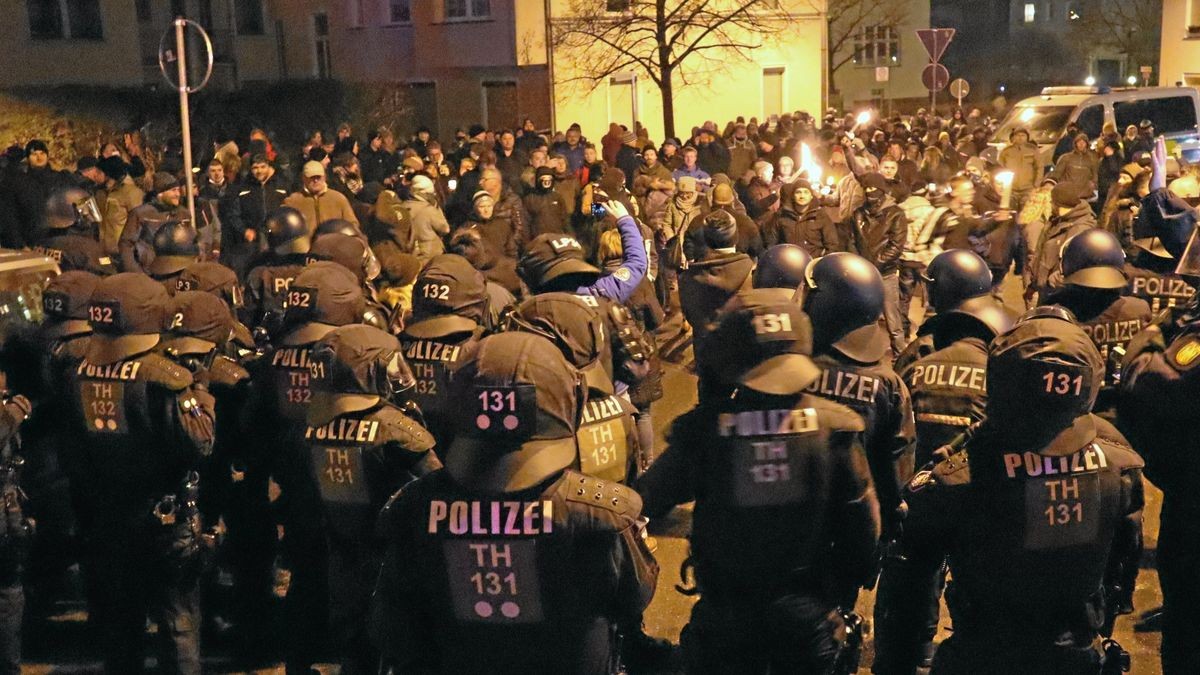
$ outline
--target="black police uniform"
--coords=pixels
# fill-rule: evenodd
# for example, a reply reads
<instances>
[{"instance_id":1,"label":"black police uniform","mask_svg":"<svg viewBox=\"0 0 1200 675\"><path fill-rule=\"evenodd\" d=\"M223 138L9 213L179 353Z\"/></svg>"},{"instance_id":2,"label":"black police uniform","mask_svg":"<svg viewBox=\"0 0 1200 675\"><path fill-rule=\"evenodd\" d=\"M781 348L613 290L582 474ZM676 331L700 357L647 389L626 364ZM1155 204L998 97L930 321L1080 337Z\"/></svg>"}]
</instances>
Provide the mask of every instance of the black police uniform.
<instances>
[{"instance_id":1,"label":"black police uniform","mask_svg":"<svg viewBox=\"0 0 1200 675\"><path fill-rule=\"evenodd\" d=\"M249 474L259 462L280 486L284 528L283 547L292 575L285 603L285 620L288 627L287 667L301 670L312 665L319 652L327 618L327 556L321 520L320 498L308 454L296 450L296 445L288 442L288 433L304 426L308 409L313 401L314 383L327 375L312 358L313 344L336 327L359 322L364 304L357 280L347 269L335 263L320 260L301 271L287 291L282 333L276 345L252 365L252 394L242 419L243 435L256 451L247 460Z\"/></svg>"},{"instance_id":2,"label":"black police uniform","mask_svg":"<svg viewBox=\"0 0 1200 675\"><path fill-rule=\"evenodd\" d=\"M62 271L86 271L107 276L116 272L116 262L106 254L94 233L96 223L85 218L81 206L91 200L87 192L78 188L70 188L51 195L46 204L46 230L38 232L32 249L57 261Z\"/></svg>"},{"instance_id":3,"label":"black police uniform","mask_svg":"<svg viewBox=\"0 0 1200 675\"><path fill-rule=\"evenodd\" d=\"M527 299L513 311L508 320L510 329L523 330L542 335L556 344L566 357L583 375L588 387L587 403L583 406L576 437L579 450L578 463L573 467L584 474L624 484L636 476L642 463L635 421L636 410L629 401L616 395L611 372L611 350L603 319L598 309L591 302L594 298L558 292L537 295Z\"/></svg>"},{"instance_id":4,"label":"black police uniform","mask_svg":"<svg viewBox=\"0 0 1200 675\"><path fill-rule=\"evenodd\" d=\"M1163 310L1187 305L1195 293L1195 289L1185 279L1173 273L1175 261L1162 259L1143 252L1137 256L1124 267L1129 280L1125 294L1148 302L1152 314L1156 315Z\"/></svg>"},{"instance_id":5,"label":"black police uniform","mask_svg":"<svg viewBox=\"0 0 1200 675\"><path fill-rule=\"evenodd\" d=\"M554 345L539 336L511 331L483 339L477 357L455 377L463 429L449 452L447 468L408 485L389 504L380 520L389 545L374 602L374 639L397 672L516 674L534 672L606 675L615 671L614 623L639 615L653 596L658 569L643 539L640 498L632 489L568 470L576 455L574 438L582 382Z\"/></svg>"},{"instance_id":6,"label":"black police uniform","mask_svg":"<svg viewBox=\"0 0 1200 675\"><path fill-rule=\"evenodd\" d=\"M415 377L415 385L402 396L418 406L427 428L436 440L436 452L444 455L455 435L457 402L452 398L449 385L451 374L472 358L484 331L482 325L488 312L486 283L481 273L464 258L454 254L444 254L432 258L422 270L413 287L413 314L404 331L399 337L407 361Z\"/></svg>"},{"instance_id":7,"label":"black police uniform","mask_svg":"<svg viewBox=\"0 0 1200 675\"><path fill-rule=\"evenodd\" d=\"M70 378L86 352L91 332L87 319L90 298L100 278L88 272L68 271L52 279L42 293L43 317L37 336L40 349L38 368L44 383L37 394L29 393L35 403L33 412L21 428L22 456L24 460L22 487L30 496L29 513L39 523L32 547L27 582L30 587L34 616L42 616L63 582L67 568L78 561L78 548L74 542L86 527L86 517L77 520L72 508L72 494L87 478L78 470L81 453L72 429L62 422L72 416Z\"/></svg>"},{"instance_id":8,"label":"black police uniform","mask_svg":"<svg viewBox=\"0 0 1200 675\"><path fill-rule=\"evenodd\" d=\"M403 373L402 386L411 386L412 378L399 355L400 345L389 333L364 324L339 327L313 346L313 360L327 372L316 393L317 401L308 409L303 444L313 468L323 506L329 550L331 628L346 673L376 673L379 657L366 636L369 601L383 558L383 542L375 536L376 517L388 498L407 482L442 466L432 452L433 438L418 423L386 400L392 389L388 373L389 361L396 357Z\"/></svg>"},{"instance_id":9,"label":"black police uniform","mask_svg":"<svg viewBox=\"0 0 1200 675\"><path fill-rule=\"evenodd\" d=\"M863 417L865 425L864 443L882 510L885 527L894 527L896 511L900 506L899 490L912 472L912 456L905 452L915 435L911 398L906 385L887 362L888 336L876 321L882 310L882 282L875 267L866 259L847 253L834 253L817 260L810 269L812 278L804 306L812 317L814 329L813 360L822 370L819 377L807 384L805 392L845 405Z\"/></svg>"},{"instance_id":10,"label":"black police uniform","mask_svg":"<svg viewBox=\"0 0 1200 675\"><path fill-rule=\"evenodd\" d=\"M139 273L124 273L101 280L89 304L89 320L95 332L71 381L75 421L82 436L82 472L88 483L81 487L81 506L94 522L86 546L95 571L107 671L127 673L142 671L141 643L147 611L159 627L158 637L165 650L159 662L179 673L200 673L198 609L199 537L194 475L200 459L211 452L214 430L214 400L183 367L152 351L158 343L168 299L162 285Z\"/></svg>"},{"instance_id":11,"label":"black police uniform","mask_svg":"<svg viewBox=\"0 0 1200 675\"><path fill-rule=\"evenodd\" d=\"M710 344L721 351L714 375L735 386L730 396L706 401L677 420L669 436L669 447L637 484L651 519L688 500L696 500L690 544L699 598L681 638L689 673L832 672L841 646L835 634L844 627L839 608L848 588L857 588L872 579L879 532L879 508L861 443L862 419L846 407L803 391L822 371L804 354L811 346L806 319L796 304L761 304L752 292L722 318Z\"/></svg>"},{"instance_id":12,"label":"black police uniform","mask_svg":"<svg viewBox=\"0 0 1200 675\"><path fill-rule=\"evenodd\" d=\"M1200 564L1200 497L1196 496L1200 480L1200 462L1196 457L1197 431L1196 395L1200 394L1200 368L1200 314L1194 298L1186 305L1168 309L1130 342L1122 368L1118 414L1120 425L1146 459L1146 476L1164 492L1157 549L1157 564L1163 599L1162 665L1164 674L1191 673L1200 668L1200 585L1195 574Z\"/></svg>"},{"instance_id":13,"label":"black police uniform","mask_svg":"<svg viewBox=\"0 0 1200 675\"><path fill-rule=\"evenodd\" d=\"M233 579L231 615L216 604L218 598L207 597L205 603L206 618L213 624L217 614L235 622L240 649L260 649L269 617L267 613L272 594L275 527L270 515L265 472L247 473L241 419L250 391L250 374L238 362L225 355L236 322L227 304L216 295L198 290L179 290L172 300L168 313L168 331L164 337L163 351L168 357L192 371L195 377L204 380L215 399L217 418L213 453L200 465L201 487L199 505L207 533L223 520L226 533L221 558L228 563ZM214 596L216 579L206 579L204 594ZM215 538L210 535L209 545L215 544ZM251 477L259 482L249 486Z\"/></svg>"},{"instance_id":14,"label":"black police uniform","mask_svg":"<svg viewBox=\"0 0 1200 675\"><path fill-rule=\"evenodd\" d=\"M1088 412L1102 381L1103 363L1087 336L1065 316L1023 320L989 346L988 418L961 442L947 448L948 458L914 476L904 491L908 514L899 548L885 562L876 605L876 673L911 673L921 659L922 627L929 596L947 556L954 586L947 598L954 626L953 635L938 647L932 673L1100 673L1101 657L1095 646L1099 633L1107 635L1122 596L1130 595L1141 551L1142 459L1113 431L1097 434L1102 422Z\"/></svg>"},{"instance_id":15,"label":"black police uniform","mask_svg":"<svg viewBox=\"0 0 1200 675\"><path fill-rule=\"evenodd\" d=\"M285 298L290 284L309 261L308 253L310 246L308 226L299 212L289 207L281 207L271 212L266 221L265 227L271 250L264 253L252 262L246 277L246 320L251 327L256 329L263 328L268 334L277 331L282 320Z\"/></svg>"},{"instance_id":16,"label":"black police uniform","mask_svg":"<svg viewBox=\"0 0 1200 675\"><path fill-rule=\"evenodd\" d=\"M147 271L150 276L161 283L171 296L178 290L177 280L184 269L198 260L200 256L199 234L189 222L169 221L159 226L153 236L154 258L148 266Z\"/></svg>"},{"instance_id":17,"label":"black police uniform","mask_svg":"<svg viewBox=\"0 0 1200 675\"><path fill-rule=\"evenodd\" d=\"M380 274L380 264L369 246L365 237L348 221L332 220L321 224L318 228L317 234L310 251L310 260L330 260L344 266L357 276L362 286L366 306L362 323L391 332L394 323L399 322L402 318L386 307L378 298L373 282ZM329 232L321 232L326 226L343 222L346 231L337 230Z\"/></svg>"}]
</instances>

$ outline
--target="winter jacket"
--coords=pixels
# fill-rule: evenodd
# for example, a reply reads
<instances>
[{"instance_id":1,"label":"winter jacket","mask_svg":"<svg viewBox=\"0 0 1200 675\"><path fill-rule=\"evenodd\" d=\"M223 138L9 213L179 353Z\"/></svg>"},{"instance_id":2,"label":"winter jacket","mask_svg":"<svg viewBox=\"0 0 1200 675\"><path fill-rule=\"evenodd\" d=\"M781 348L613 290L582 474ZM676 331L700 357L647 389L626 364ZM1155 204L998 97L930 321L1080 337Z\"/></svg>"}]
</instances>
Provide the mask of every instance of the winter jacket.
<instances>
[{"instance_id":1,"label":"winter jacket","mask_svg":"<svg viewBox=\"0 0 1200 675\"><path fill-rule=\"evenodd\" d=\"M132 179L126 176L108 193L102 222L100 230L100 240L106 253L110 255L117 255L120 249L118 244L131 212L144 202L144 192L136 185Z\"/></svg>"},{"instance_id":2,"label":"winter jacket","mask_svg":"<svg viewBox=\"0 0 1200 675\"><path fill-rule=\"evenodd\" d=\"M275 173L264 183L260 183L251 177L243 184L237 193L238 207L243 233L245 229L253 229L260 230L264 227L267 215L280 206L288 195L283 178L280 173Z\"/></svg>"},{"instance_id":3,"label":"winter jacket","mask_svg":"<svg viewBox=\"0 0 1200 675\"><path fill-rule=\"evenodd\" d=\"M723 174L729 175L731 157L728 149L720 140L710 143L698 145L698 165L710 175Z\"/></svg>"},{"instance_id":4,"label":"winter jacket","mask_svg":"<svg viewBox=\"0 0 1200 675\"><path fill-rule=\"evenodd\" d=\"M122 270L126 272L139 272L148 273L149 267L154 258L153 238L159 227L168 220L189 220L190 214L183 205L172 208L153 200L137 207L130 212L118 244Z\"/></svg>"},{"instance_id":5,"label":"winter jacket","mask_svg":"<svg viewBox=\"0 0 1200 675\"><path fill-rule=\"evenodd\" d=\"M746 172L753 168L754 163L759 159L757 149L752 141L748 139L742 142L731 140L728 151L730 159L728 165L728 170L724 172L734 180L740 180Z\"/></svg>"},{"instance_id":6,"label":"winter jacket","mask_svg":"<svg viewBox=\"0 0 1200 675\"><path fill-rule=\"evenodd\" d=\"M359 226L360 222L349 201L343 194L331 189L326 189L322 194L313 194L306 190L294 192L284 200L283 205L296 209L304 216L310 236L321 222L332 219L344 219Z\"/></svg>"},{"instance_id":7,"label":"winter jacket","mask_svg":"<svg viewBox=\"0 0 1200 675\"><path fill-rule=\"evenodd\" d=\"M943 225L949 208L943 207L935 208L925 196L912 195L899 206L905 213L907 224L907 235L904 249L900 258L907 263L926 265L943 250L946 231Z\"/></svg>"},{"instance_id":8,"label":"winter jacket","mask_svg":"<svg viewBox=\"0 0 1200 675\"><path fill-rule=\"evenodd\" d=\"M73 182L69 173L51 169L48 165L40 169L27 168L25 172L16 172L7 180L0 198L5 203L0 205L0 243L11 248L20 248L34 244L44 226L45 205L52 193L72 186Z\"/></svg>"},{"instance_id":9,"label":"winter jacket","mask_svg":"<svg viewBox=\"0 0 1200 675\"><path fill-rule=\"evenodd\" d=\"M1041 183L1044 170L1039 155L1038 147L1032 143L1026 143L1021 145L1008 145L999 154L998 161L1001 167L1013 173L1012 188L1014 192L1024 192L1032 189Z\"/></svg>"},{"instance_id":10,"label":"winter jacket","mask_svg":"<svg viewBox=\"0 0 1200 675\"><path fill-rule=\"evenodd\" d=\"M814 200L803 211L798 212L791 206L782 208L779 212L773 227L763 233L765 245L769 247L780 244L792 244L802 246L815 258L834 252L844 250L840 241L837 229L824 208Z\"/></svg>"},{"instance_id":11,"label":"winter jacket","mask_svg":"<svg viewBox=\"0 0 1200 675\"><path fill-rule=\"evenodd\" d=\"M412 247L411 253L423 261L430 259L444 252L443 238L449 234L450 227L441 209L423 198L414 197L404 202L411 220L410 226Z\"/></svg>"},{"instance_id":12,"label":"winter jacket","mask_svg":"<svg viewBox=\"0 0 1200 675\"><path fill-rule=\"evenodd\" d=\"M1098 162L1096 156L1089 149L1081 152L1075 151L1069 152L1060 157L1055 166L1054 175L1059 184L1070 183L1093 190L1097 187L1098 172Z\"/></svg>"},{"instance_id":13,"label":"winter jacket","mask_svg":"<svg viewBox=\"0 0 1200 675\"><path fill-rule=\"evenodd\" d=\"M564 233L568 231L570 213L560 194L554 189L544 190L536 189L524 196L523 202L525 209L529 215L529 226L526 234L529 240L543 233Z\"/></svg>"},{"instance_id":14,"label":"winter jacket","mask_svg":"<svg viewBox=\"0 0 1200 675\"><path fill-rule=\"evenodd\" d=\"M1031 285L1036 288L1043 297L1050 291L1062 287L1061 256L1062 245L1075 234L1096 226L1096 222L1090 206L1082 201L1064 215L1053 215L1042 231L1037 246L1032 273Z\"/></svg>"},{"instance_id":15,"label":"winter jacket","mask_svg":"<svg viewBox=\"0 0 1200 675\"><path fill-rule=\"evenodd\" d=\"M885 275L898 269L900 257L907 239L907 225L904 213L889 195L877 211L868 211L865 206L854 211L848 223L851 236L848 242L850 251L870 260L877 268L881 274Z\"/></svg>"},{"instance_id":16,"label":"winter jacket","mask_svg":"<svg viewBox=\"0 0 1200 675\"><path fill-rule=\"evenodd\" d=\"M622 244L623 258L622 264L603 275L590 285L577 288L574 294L604 297L623 305L630 299L645 276L649 265L644 241L638 224L632 216L625 216L616 220Z\"/></svg>"},{"instance_id":17,"label":"winter jacket","mask_svg":"<svg viewBox=\"0 0 1200 675\"><path fill-rule=\"evenodd\" d=\"M693 329L694 341L697 363L701 361L704 348L704 340L709 331L709 325L716 317L718 311L733 297L743 290L750 288L754 261L744 253L716 251L712 250L704 259L694 262L685 270L680 273L679 288L680 301L684 316Z\"/></svg>"}]
</instances>

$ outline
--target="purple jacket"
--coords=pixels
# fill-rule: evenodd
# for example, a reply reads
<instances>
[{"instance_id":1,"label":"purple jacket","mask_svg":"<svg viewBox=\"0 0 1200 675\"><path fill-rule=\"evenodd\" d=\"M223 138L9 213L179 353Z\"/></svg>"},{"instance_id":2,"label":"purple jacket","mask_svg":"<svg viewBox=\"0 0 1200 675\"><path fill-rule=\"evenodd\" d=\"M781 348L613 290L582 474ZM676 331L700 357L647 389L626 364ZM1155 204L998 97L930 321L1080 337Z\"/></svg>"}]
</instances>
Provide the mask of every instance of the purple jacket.
<instances>
[{"instance_id":1,"label":"purple jacket","mask_svg":"<svg viewBox=\"0 0 1200 675\"><path fill-rule=\"evenodd\" d=\"M648 259L643 238L636 222L632 216L624 216L616 221L623 247L623 258L621 266L600 277L591 285L578 288L575 293L579 295L590 295L604 297L624 305L634 293L646 273L648 266Z\"/></svg>"}]
</instances>

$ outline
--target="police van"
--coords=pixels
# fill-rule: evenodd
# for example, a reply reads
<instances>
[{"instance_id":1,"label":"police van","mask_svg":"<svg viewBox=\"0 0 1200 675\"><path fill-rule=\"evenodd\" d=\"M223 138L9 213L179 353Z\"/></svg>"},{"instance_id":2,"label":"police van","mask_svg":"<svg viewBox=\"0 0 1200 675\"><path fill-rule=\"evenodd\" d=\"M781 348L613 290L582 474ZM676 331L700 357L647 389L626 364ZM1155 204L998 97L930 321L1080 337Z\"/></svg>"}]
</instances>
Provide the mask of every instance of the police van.
<instances>
[{"instance_id":1,"label":"police van","mask_svg":"<svg viewBox=\"0 0 1200 675\"><path fill-rule=\"evenodd\" d=\"M996 162L1000 150L1008 143L1011 132L1018 127L1029 131L1031 142L1037 143L1044 166L1052 166L1055 145L1064 135L1069 124L1073 122L1092 140L1099 138L1104 123L1113 122L1120 136L1130 124L1137 126L1144 119L1153 123L1156 134L1166 137L1169 152L1191 162L1200 161L1200 95L1194 87L1175 87L1113 88L1094 86L1045 87L1039 96L1027 98L1019 102L1004 119L982 156L990 162Z\"/></svg>"}]
</instances>

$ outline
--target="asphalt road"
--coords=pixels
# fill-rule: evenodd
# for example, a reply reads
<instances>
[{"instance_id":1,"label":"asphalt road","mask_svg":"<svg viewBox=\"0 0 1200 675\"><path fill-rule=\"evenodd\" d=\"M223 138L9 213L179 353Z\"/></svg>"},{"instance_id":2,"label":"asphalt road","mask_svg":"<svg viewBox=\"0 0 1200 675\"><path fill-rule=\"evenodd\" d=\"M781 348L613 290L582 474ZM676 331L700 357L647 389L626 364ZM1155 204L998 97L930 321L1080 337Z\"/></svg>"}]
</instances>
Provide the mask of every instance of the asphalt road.
<instances>
[{"instance_id":1,"label":"asphalt road","mask_svg":"<svg viewBox=\"0 0 1200 675\"><path fill-rule=\"evenodd\" d=\"M674 587L679 581L679 568L688 551L686 538L690 525L690 506L677 508L670 516L651 523L650 529L657 543L656 555L661 568L657 592L645 616L646 631L652 635L678 642L680 631L687 622L693 599L678 593ZM38 644L30 646L22 672L30 674L94 672L99 665L89 653L83 629L83 613L69 608L54 621L51 631ZM673 419L693 406L696 399L695 379L684 366L668 365L665 377L665 397L654 405L653 412L660 452L665 443L664 435ZM1115 638L1132 654L1132 672L1139 675L1153 675L1161 672L1157 654L1160 638L1159 633L1134 633L1132 626L1135 617L1122 617L1117 621ZM1137 612L1159 605L1161 600L1157 576L1151 565L1143 565L1135 593ZM1152 560L1157 538L1161 494L1147 483L1147 500L1145 530L1146 560ZM860 595L858 614L868 619L863 664L870 664L872 646L869 618L873 615L874 594L865 592ZM231 667L228 657L220 649L206 651L205 671L226 673L242 672ZM1005 285L1005 299L1014 307L1020 306L1019 290L1011 277ZM284 672L280 666L252 672L273 675ZM947 614L943 608L941 639L946 636ZM337 673L335 666L321 666L324 673ZM860 672L867 673L865 666Z\"/></svg>"}]
</instances>

